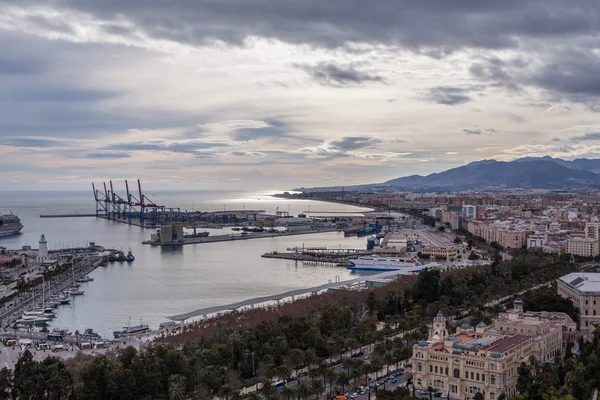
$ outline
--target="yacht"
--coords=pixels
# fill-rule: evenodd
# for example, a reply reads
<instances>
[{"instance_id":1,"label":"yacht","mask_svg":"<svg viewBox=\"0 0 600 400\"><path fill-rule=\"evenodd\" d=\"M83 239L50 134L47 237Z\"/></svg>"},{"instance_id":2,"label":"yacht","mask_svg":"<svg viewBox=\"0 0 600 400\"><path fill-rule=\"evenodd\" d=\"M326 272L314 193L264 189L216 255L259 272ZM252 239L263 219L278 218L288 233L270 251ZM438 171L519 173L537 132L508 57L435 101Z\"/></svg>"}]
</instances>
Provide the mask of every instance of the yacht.
<instances>
[{"instance_id":1,"label":"yacht","mask_svg":"<svg viewBox=\"0 0 600 400\"><path fill-rule=\"evenodd\" d=\"M150 329L148 325L141 322L139 323L141 324L134 326L128 325L121 330L113 331L113 336L114 334L115 339L122 337L140 334L144 333L149 331Z\"/></svg>"},{"instance_id":2,"label":"yacht","mask_svg":"<svg viewBox=\"0 0 600 400\"><path fill-rule=\"evenodd\" d=\"M375 257L359 257L349 261L353 264L346 269L352 270L373 271L388 271L403 270L406 272L419 272L424 267L417 259L411 258L397 258Z\"/></svg>"},{"instance_id":3,"label":"yacht","mask_svg":"<svg viewBox=\"0 0 600 400\"><path fill-rule=\"evenodd\" d=\"M89 282L94 280L94 278L93 278L88 275L87 275L83 277L78 279L77 281L78 283L82 283Z\"/></svg>"},{"instance_id":4,"label":"yacht","mask_svg":"<svg viewBox=\"0 0 600 400\"><path fill-rule=\"evenodd\" d=\"M7 236L15 235L19 233L23 227L18 216L13 214L12 215L12 211L11 214L5 215L0 215L0 237Z\"/></svg>"}]
</instances>

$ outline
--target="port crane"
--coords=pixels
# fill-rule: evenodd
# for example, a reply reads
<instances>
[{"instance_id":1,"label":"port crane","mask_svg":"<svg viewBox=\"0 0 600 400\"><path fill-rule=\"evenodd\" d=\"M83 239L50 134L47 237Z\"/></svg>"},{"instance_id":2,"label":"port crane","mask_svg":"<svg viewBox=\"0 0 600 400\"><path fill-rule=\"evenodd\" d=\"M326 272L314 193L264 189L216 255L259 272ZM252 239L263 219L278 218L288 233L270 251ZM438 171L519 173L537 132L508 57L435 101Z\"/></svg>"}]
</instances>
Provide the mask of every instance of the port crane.
<instances>
[{"instance_id":1,"label":"port crane","mask_svg":"<svg viewBox=\"0 0 600 400\"><path fill-rule=\"evenodd\" d=\"M138 178L138 197L136 197L130 192L127 179L125 180L126 192L126 198L121 197L115 192L112 181L109 181L110 191L108 190L105 182L103 182L104 192L97 190L94 183L92 184L96 206L96 216L111 219L126 219L131 224L133 219L139 219L139 223L143 226L149 220L151 225L155 225L159 217L159 212L165 212L165 206L156 204L143 194L142 189L141 182Z\"/></svg>"}]
</instances>

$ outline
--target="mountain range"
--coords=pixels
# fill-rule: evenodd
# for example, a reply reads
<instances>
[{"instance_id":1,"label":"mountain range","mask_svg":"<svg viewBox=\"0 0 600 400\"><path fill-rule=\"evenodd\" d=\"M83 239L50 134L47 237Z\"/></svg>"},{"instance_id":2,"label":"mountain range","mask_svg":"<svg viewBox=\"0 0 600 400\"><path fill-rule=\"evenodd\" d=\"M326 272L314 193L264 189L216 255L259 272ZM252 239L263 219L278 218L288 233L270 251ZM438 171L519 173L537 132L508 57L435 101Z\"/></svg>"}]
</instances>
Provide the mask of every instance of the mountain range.
<instances>
[{"instance_id":1,"label":"mountain range","mask_svg":"<svg viewBox=\"0 0 600 400\"><path fill-rule=\"evenodd\" d=\"M545 157L527 157L508 162L489 160L478 161L437 173L424 176L420 175L414 175L393 179L382 183L345 187L346 190L384 190L389 189L446 191L453 190L488 190L521 189L578 190L600 190L600 159L587 159L583 158L570 161L547 156ZM324 190L327 188L320 188L316 190Z\"/></svg>"}]
</instances>

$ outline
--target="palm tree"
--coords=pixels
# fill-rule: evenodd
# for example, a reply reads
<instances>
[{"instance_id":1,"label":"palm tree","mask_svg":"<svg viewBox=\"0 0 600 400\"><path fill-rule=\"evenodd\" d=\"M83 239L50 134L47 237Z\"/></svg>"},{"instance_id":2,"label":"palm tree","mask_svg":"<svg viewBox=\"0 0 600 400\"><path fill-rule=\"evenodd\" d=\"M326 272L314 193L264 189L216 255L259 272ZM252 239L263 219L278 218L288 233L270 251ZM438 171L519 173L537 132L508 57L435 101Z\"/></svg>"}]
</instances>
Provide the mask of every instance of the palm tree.
<instances>
[{"instance_id":1,"label":"palm tree","mask_svg":"<svg viewBox=\"0 0 600 400\"><path fill-rule=\"evenodd\" d=\"M282 365L281 365L274 368L274 376L275 376L280 380L289 380L291 376L291 372L289 367Z\"/></svg>"},{"instance_id":2,"label":"palm tree","mask_svg":"<svg viewBox=\"0 0 600 400\"><path fill-rule=\"evenodd\" d=\"M319 380L313 380L311 383L311 391L314 395L318 396L324 392L325 388L324 384Z\"/></svg>"},{"instance_id":3,"label":"palm tree","mask_svg":"<svg viewBox=\"0 0 600 400\"><path fill-rule=\"evenodd\" d=\"M299 349L295 348L291 350L289 355L294 367L296 378L298 375L298 371L300 367L304 361L304 352Z\"/></svg>"},{"instance_id":4,"label":"palm tree","mask_svg":"<svg viewBox=\"0 0 600 400\"><path fill-rule=\"evenodd\" d=\"M297 387L296 392L296 396L298 400L303 400L307 399L310 395L310 390L308 386L303 383L302 383Z\"/></svg>"},{"instance_id":5,"label":"palm tree","mask_svg":"<svg viewBox=\"0 0 600 400\"><path fill-rule=\"evenodd\" d=\"M248 393L244 398L244 399L249 400L262 400L261 396L256 392L250 392L252 393Z\"/></svg>"},{"instance_id":6,"label":"palm tree","mask_svg":"<svg viewBox=\"0 0 600 400\"><path fill-rule=\"evenodd\" d=\"M182 375L176 374L178 375L170 375L168 382L168 400L181 400L185 398L185 379Z\"/></svg>"},{"instance_id":7,"label":"palm tree","mask_svg":"<svg viewBox=\"0 0 600 400\"><path fill-rule=\"evenodd\" d=\"M343 394L345 391L346 386L349 382L349 375L344 372L342 372L338 374L336 381L336 385L341 386L342 392Z\"/></svg>"},{"instance_id":8,"label":"palm tree","mask_svg":"<svg viewBox=\"0 0 600 400\"><path fill-rule=\"evenodd\" d=\"M279 392L279 397L283 399L284 400L291 400L294 396L296 391L290 387L284 386Z\"/></svg>"},{"instance_id":9,"label":"palm tree","mask_svg":"<svg viewBox=\"0 0 600 400\"><path fill-rule=\"evenodd\" d=\"M234 390L230 385L226 384L222 386L221 386L217 392L218 396L225 399L226 400L230 400L233 395L234 391Z\"/></svg>"},{"instance_id":10,"label":"palm tree","mask_svg":"<svg viewBox=\"0 0 600 400\"><path fill-rule=\"evenodd\" d=\"M269 379L262 378L260 382L261 384L259 391L263 396L268 398L270 396L276 393L276 390L272 383Z\"/></svg>"}]
</instances>

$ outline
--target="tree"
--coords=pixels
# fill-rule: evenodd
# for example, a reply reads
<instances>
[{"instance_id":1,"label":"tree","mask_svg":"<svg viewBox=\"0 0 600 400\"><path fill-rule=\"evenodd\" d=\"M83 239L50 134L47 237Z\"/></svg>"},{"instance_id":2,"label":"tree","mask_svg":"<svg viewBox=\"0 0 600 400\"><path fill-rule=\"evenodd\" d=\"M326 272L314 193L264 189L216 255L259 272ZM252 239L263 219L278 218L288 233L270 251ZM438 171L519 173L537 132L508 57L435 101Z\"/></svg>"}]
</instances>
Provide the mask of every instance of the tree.
<instances>
[{"instance_id":1,"label":"tree","mask_svg":"<svg viewBox=\"0 0 600 400\"><path fill-rule=\"evenodd\" d=\"M477 392L474 397L474 400L483 400L485 399L482 393L481 392Z\"/></svg>"},{"instance_id":2,"label":"tree","mask_svg":"<svg viewBox=\"0 0 600 400\"><path fill-rule=\"evenodd\" d=\"M457 244L461 244L462 242L462 241L459 236L456 236L454 239L454 243Z\"/></svg>"},{"instance_id":3,"label":"tree","mask_svg":"<svg viewBox=\"0 0 600 400\"><path fill-rule=\"evenodd\" d=\"M518 378L516 388L519 393L526 393L533 382L533 379L531 367L524 362L517 368Z\"/></svg>"},{"instance_id":4,"label":"tree","mask_svg":"<svg viewBox=\"0 0 600 400\"><path fill-rule=\"evenodd\" d=\"M0 370L0 400L6 400L10 399L13 387L13 375L12 371L5 367Z\"/></svg>"}]
</instances>

